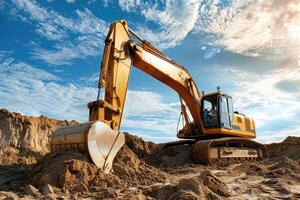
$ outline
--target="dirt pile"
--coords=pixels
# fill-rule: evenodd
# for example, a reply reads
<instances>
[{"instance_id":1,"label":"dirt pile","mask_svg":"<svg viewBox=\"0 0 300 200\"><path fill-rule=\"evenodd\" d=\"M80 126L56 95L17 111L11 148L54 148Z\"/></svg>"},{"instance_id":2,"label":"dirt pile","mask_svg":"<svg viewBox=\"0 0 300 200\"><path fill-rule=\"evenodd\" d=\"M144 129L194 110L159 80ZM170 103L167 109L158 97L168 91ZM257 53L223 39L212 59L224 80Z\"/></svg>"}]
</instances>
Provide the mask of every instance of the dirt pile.
<instances>
[{"instance_id":1,"label":"dirt pile","mask_svg":"<svg viewBox=\"0 0 300 200\"><path fill-rule=\"evenodd\" d=\"M122 191L130 187L137 187L150 185L156 183L164 183L167 179L167 174L153 167L148 165L143 161L140 158L154 151L155 144L143 141L137 137L126 134L126 145L123 146L116 156L113 166L113 174L103 174L95 165L90 162L88 155L82 152L73 151L59 152L51 152L44 156L33 168L31 175L31 181L37 188L41 189L48 184L63 189L63 191L80 192L84 195L88 193L103 195L103 191L107 192L106 196L115 197L115 195L119 196Z\"/></svg>"},{"instance_id":2,"label":"dirt pile","mask_svg":"<svg viewBox=\"0 0 300 200\"><path fill-rule=\"evenodd\" d=\"M300 137L296 137L288 136L283 142L279 143L274 143L266 145L268 150L269 155L271 158L274 157L281 157L286 156L292 159L299 160L300 160Z\"/></svg>"},{"instance_id":3,"label":"dirt pile","mask_svg":"<svg viewBox=\"0 0 300 200\"><path fill-rule=\"evenodd\" d=\"M232 164L221 170L213 170L216 176L220 178L224 182L227 187L231 189L231 194L234 198L230 199L299 199L300 197L299 188L300 190L299 167L300 167L299 162L288 158L288 157L277 158L260 161L249 161L241 163Z\"/></svg>"},{"instance_id":4,"label":"dirt pile","mask_svg":"<svg viewBox=\"0 0 300 200\"><path fill-rule=\"evenodd\" d=\"M159 146L151 142L147 142L138 137L125 133L126 143L118 153L113 164L113 171L110 175L102 173L95 165L91 163L88 155L84 152L77 151L53 152L48 152L49 148L48 144L50 135L56 128L77 122L70 122L53 120L43 116L39 117L28 117L15 113L11 113L6 110L0 110L0 117L0 147L0 199L8 198L13 199L21 198L52 199L60 198L73 199L83 198L102 199L238 199L294 199L300 198L300 172L299 153L300 139L296 137L289 137L281 143L267 145L271 158L260 161L246 161L242 163L226 164L220 163L211 167L193 163L191 157L192 147L176 147L158 151Z\"/></svg>"},{"instance_id":5,"label":"dirt pile","mask_svg":"<svg viewBox=\"0 0 300 200\"><path fill-rule=\"evenodd\" d=\"M299 161L294 160L285 156L283 157L277 158L276 160L254 161L248 161L241 164L233 168L230 173L233 174L240 173L244 173L247 175L251 175L264 176L267 178L284 178L284 176L288 179L290 175L294 177L293 178L297 177L300 172L300 165ZM299 180L300 182L300 179L296 178L297 179L293 179L297 181Z\"/></svg>"},{"instance_id":6,"label":"dirt pile","mask_svg":"<svg viewBox=\"0 0 300 200\"><path fill-rule=\"evenodd\" d=\"M285 143L286 145L286 143L291 144L300 144L300 137L290 136L289 136L281 143Z\"/></svg>"},{"instance_id":7,"label":"dirt pile","mask_svg":"<svg viewBox=\"0 0 300 200\"><path fill-rule=\"evenodd\" d=\"M8 146L8 147L3 148L1 153L0 154L0 166L22 165L28 165L35 164L42 156L41 154L29 151L23 150L23 151L19 149Z\"/></svg>"},{"instance_id":8,"label":"dirt pile","mask_svg":"<svg viewBox=\"0 0 300 200\"><path fill-rule=\"evenodd\" d=\"M300 165L299 161L296 161L291 159L287 157L283 157L279 159L278 160L278 161L271 164L268 169L271 171L265 175L268 178L277 178L282 180L286 180L287 183L300 183Z\"/></svg>"},{"instance_id":9,"label":"dirt pile","mask_svg":"<svg viewBox=\"0 0 300 200\"><path fill-rule=\"evenodd\" d=\"M30 151L40 153L45 153L49 151L49 140L52 133L57 129L64 126L77 124L79 122L71 121L61 121L49 118L45 116L36 117L28 116L23 115L19 113L11 112L5 109L0 109L0 152L7 147L13 147L19 149L23 151Z\"/></svg>"},{"instance_id":10,"label":"dirt pile","mask_svg":"<svg viewBox=\"0 0 300 200\"><path fill-rule=\"evenodd\" d=\"M160 150L149 156L150 157L145 158L146 161L159 168L171 168L179 165L183 165L192 164L193 162L192 157L192 153L193 147L191 146L176 146L172 147L168 147L167 149L161 149L158 147Z\"/></svg>"},{"instance_id":11,"label":"dirt pile","mask_svg":"<svg viewBox=\"0 0 300 200\"><path fill-rule=\"evenodd\" d=\"M203 169L194 174L185 175L184 177L180 176L175 176L169 177L171 181L167 184L157 184L147 188L143 189L143 194L149 197L156 199L223 199L232 196L231 190L227 186L224 182L214 175L211 170Z\"/></svg>"},{"instance_id":12,"label":"dirt pile","mask_svg":"<svg viewBox=\"0 0 300 200\"><path fill-rule=\"evenodd\" d=\"M139 198L140 199L152 198L157 199L201 199L210 197L218 198L231 196L230 189L210 171L202 169L193 177L178 177L159 168L152 166L147 161L156 150L155 144L150 142L146 142L135 136L126 133L126 143L117 154L113 167L113 172L110 174L104 174L94 165L89 160L88 155L78 151L54 152L49 153L42 158L33 168L30 175L31 179L30 182L41 191L45 186L50 185L61 189L62 194L76 194L80 197L120 198L125 199Z\"/></svg>"},{"instance_id":13,"label":"dirt pile","mask_svg":"<svg viewBox=\"0 0 300 200\"><path fill-rule=\"evenodd\" d=\"M153 154L156 150L156 144L152 142L149 142L145 141L138 137L133 135L131 135L128 133L124 133L125 135L126 144L139 158L143 158Z\"/></svg>"}]
</instances>

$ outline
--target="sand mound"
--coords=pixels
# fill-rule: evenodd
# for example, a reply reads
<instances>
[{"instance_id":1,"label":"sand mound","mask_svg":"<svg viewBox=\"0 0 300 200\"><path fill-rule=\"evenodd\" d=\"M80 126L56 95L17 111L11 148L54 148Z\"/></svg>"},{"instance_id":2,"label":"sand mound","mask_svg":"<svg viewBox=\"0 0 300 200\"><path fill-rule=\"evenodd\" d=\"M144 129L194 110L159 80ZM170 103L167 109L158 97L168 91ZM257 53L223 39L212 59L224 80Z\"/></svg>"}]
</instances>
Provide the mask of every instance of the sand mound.
<instances>
[{"instance_id":1,"label":"sand mound","mask_svg":"<svg viewBox=\"0 0 300 200\"><path fill-rule=\"evenodd\" d=\"M3 148L1 153L0 154L0 166L22 165L29 165L34 164L36 163L38 159L42 157L42 155L34 152L24 150L24 151L19 150L19 149L8 146L4 148Z\"/></svg>"},{"instance_id":2,"label":"sand mound","mask_svg":"<svg viewBox=\"0 0 300 200\"><path fill-rule=\"evenodd\" d=\"M188 145L182 145L184 146L169 147L165 149L161 149L158 147L159 151L158 149L154 154L150 155L145 158L145 161L156 167L161 168L167 169L168 168L173 168L179 166L187 165L193 163L192 155L192 151L193 147Z\"/></svg>"},{"instance_id":3,"label":"sand mound","mask_svg":"<svg viewBox=\"0 0 300 200\"><path fill-rule=\"evenodd\" d=\"M156 183L163 183L166 179L166 173L162 172L159 170L146 164L144 161L140 160L136 153L140 155L145 154L151 150L152 144L143 141L134 136L127 134L126 137L126 145L123 146L116 156L113 166L113 173L108 175L101 172L95 165L90 162L88 155L81 152L72 152L68 151L64 152L51 152L39 161L32 171L32 181L36 187L42 187L48 184L67 190L79 191L86 186L90 190L95 191L110 188L117 190L121 190L127 187L134 187L146 185L150 185ZM130 145L133 149L129 148Z\"/></svg>"},{"instance_id":4,"label":"sand mound","mask_svg":"<svg viewBox=\"0 0 300 200\"><path fill-rule=\"evenodd\" d=\"M290 136L288 136L282 143L296 144L300 144L300 137Z\"/></svg>"},{"instance_id":5,"label":"sand mound","mask_svg":"<svg viewBox=\"0 0 300 200\"><path fill-rule=\"evenodd\" d=\"M21 150L42 153L47 153L49 150L49 140L52 133L57 129L64 126L78 124L74 121L62 121L51 119L45 116L36 117L28 116L23 115L19 113L10 112L5 109L0 109L0 154L3 148L8 146L16 148Z\"/></svg>"},{"instance_id":6,"label":"sand mound","mask_svg":"<svg viewBox=\"0 0 300 200\"><path fill-rule=\"evenodd\" d=\"M289 170L295 173L300 173L300 169L299 162L291 159L287 157L282 157L282 158L269 168L269 169L274 170L276 169Z\"/></svg>"},{"instance_id":7,"label":"sand mound","mask_svg":"<svg viewBox=\"0 0 300 200\"><path fill-rule=\"evenodd\" d=\"M293 137L289 136L281 143L275 143L266 145L268 150L269 155L271 158L274 157L281 157L286 156L292 159L296 160L300 160L300 137Z\"/></svg>"},{"instance_id":8,"label":"sand mound","mask_svg":"<svg viewBox=\"0 0 300 200\"><path fill-rule=\"evenodd\" d=\"M232 169L231 173L239 174L240 173L244 173L248 175L263 175L270 172L270 171L266 165L265 167L265 163L256 161L248 161L239 165Z\"/></svg>"},{"instance_id":9,"label":"sand mound","mask_svg":"<svg viewBox=\"0 0 300 200\"><path fill-rule=\"evenodd\" d=\"M152 143L145 142L137 137L126 134L126 143L117 154L113 167L113 172L110 174L104 174L94 165L90 162L88 157L85 153L73 151L59 152L51 152L46 155L34 166L30 177L32 177L30 182L40 190L44 187L49 184L55 187L62 188L62 192L80 193L80 197L89 197L99 195L103 198L111 198L122 197L122 199L145 199L150 197L156 199L202 199L210 197L218 198L232 196L226 184L219 179L208 170L205 170L195 177L187 177L177 178L160 169L149 165L143 159L150 155L149 153L155 151L155 145Z\"/></svg>"},{"instance_id":10,"label":"sand mound","mask_svg":"<svg viewBox=\"0 0 300 200\"><path fill-rule=\"evenodd\" d=\"M154 185L148 188L144 191L143 192L145 195L155 199L205 199L205 194L207 190L203 185L202 181L197 177L193 177L191 178L184 178L175 183L173 183L162 185Z\"/></svg>"},{"instance_id":11,"label":"sand mound","mask_svg":"<svg viewBox=\"0 0 300 200\"><path fill-rule=\"evenodd\" d=\"M125 135L126 144L139 158L143 158L148 156L154 153L156 149L156 144L152 142L147 142L136 136L132 135L131 135L128 133L124 133Z\"/></svg>"},{"instance_id":12,"label":"sand mound","mask_svg":"<svg viewBox=\"0 0 300 200\"><path fill-rule=\"evenodd\" d=\"M300 167L299 162L291 159L287 157L282 157L276 162L270 166L269 167L270 173L268 173L264 176L270 178L278 178L282 181L284 181L290 183L300 183Z\"/></svg>"},{"instance_id":13,"label":"sand mound","mask_svg":"<svg viewBox=\"0 0 300 200\"><path fill-rule=\"evenodd\" d=\"M231 190L227 187L225 183L218 178L209 170L205 170L201 173L202 174L187 178L185 177L171 183L162 185L157 185L157 184L145 189L144 194L151 197L155 199L222 199L226 197L231 197Z\"/></svg>"},{"instance_id":14,"label":"sand mound","mask_svg":"<svg viewBox=\"0 0 300 200\"><path fill-rule=\"evenodd\" d=\"M141 138L125 133L126 143L118 153L113 164L113 171L110 175L102 173L95 165L90 162L89 157L86 153L78 151L52 152L48 153L49 149L49 137L55 129L77 122L72 122L53 120L43 116L39 117L27 117L17 113L11 113L6 110L0 110L0 199L30 198L55 199L61 198L72 199L84 198L99 199L236 199L263 199L270 198L299 199L300 177L299 153L300 139L296 137L289 137L281 143L267 145L271 158L260 161L248 161L243 163L227 164L218 164L211 166L205 166L193 163L191 157L192 146L175 147L158 151L158 146L152 142L144 142ZM52 192L47 194L43 191Z\"/></svg>"}]
</instances>

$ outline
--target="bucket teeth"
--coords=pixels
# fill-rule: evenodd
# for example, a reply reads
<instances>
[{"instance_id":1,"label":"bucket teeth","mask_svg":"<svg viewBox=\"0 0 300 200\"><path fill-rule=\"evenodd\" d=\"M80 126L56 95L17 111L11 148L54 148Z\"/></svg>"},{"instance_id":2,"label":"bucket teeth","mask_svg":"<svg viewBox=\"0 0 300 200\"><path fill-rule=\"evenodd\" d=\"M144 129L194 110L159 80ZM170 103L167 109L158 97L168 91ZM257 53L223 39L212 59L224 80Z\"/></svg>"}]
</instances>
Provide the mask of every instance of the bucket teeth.
<instances>
[{"instance_id":1,"label":"bucket teeth","mask_svg":"<svg viewBox=\"0 0 300 200\"><path fill-rule=\"evenodd\" d=\"M64 127L58 130L53 134L51 142L51 151L70 150L74 150L87 151L91 159L96 166L101 169L106 173L110 172L112 168L112 164L115 157L117 153L124 144L125 142L125 137L123 133L112 130L111 128L104 123L100 121L93 121L93 122L82 124L75 126Z\"/></svg>"}]
</instances>

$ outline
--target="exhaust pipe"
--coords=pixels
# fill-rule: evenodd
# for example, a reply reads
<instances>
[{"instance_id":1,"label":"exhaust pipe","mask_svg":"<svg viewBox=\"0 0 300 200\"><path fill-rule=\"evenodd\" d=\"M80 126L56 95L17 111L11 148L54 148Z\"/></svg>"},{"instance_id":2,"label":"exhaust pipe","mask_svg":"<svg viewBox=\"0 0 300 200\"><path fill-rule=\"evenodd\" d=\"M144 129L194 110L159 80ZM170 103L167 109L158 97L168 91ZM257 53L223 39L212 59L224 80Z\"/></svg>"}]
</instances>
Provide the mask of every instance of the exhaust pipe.
<instances>
[{"instance_id":1,"label":"exhaust pipe","mask_svg":"<svg viewBox=\"0 0 300 200\"><path fill-rule=\"evenodd\" d=\"M98 168L102 169L104 173L109 173L112 169L112 164L115 157L117 153L120 149L125 143L125 137L123 133L112 130L109 126L104 123L100 121L94 121L85 123L78 125L65 127L61 128L54 132L51 139L51 151L63 150L72 149L77 149L83 151L87 151L92 161Z\"/></svg>"}]
</instances>

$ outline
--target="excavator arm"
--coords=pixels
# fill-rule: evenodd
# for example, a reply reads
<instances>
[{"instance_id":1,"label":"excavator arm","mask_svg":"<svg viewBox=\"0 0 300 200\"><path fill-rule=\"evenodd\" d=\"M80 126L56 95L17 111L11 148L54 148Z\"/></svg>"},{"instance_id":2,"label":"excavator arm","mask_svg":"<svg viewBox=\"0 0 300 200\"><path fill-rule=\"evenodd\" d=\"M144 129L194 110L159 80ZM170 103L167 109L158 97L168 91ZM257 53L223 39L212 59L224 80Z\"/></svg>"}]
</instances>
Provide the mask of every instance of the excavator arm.
<instances>
[{"instance_id":1,"label":"excavator arm","mask_svg":"<svg viewBox=\"0 0 300 200\"><path fill-rule=\"evenodd\" d=\"M175 90L188 107L194 122L195 123L201 124L200 113L200 96L195 83L187 70L164 55L149 43L143 39L134 32L128 28L126 21L121 20L111 24L105 43L101 68L101 73L98 86L100 90L105 90L104 98L87 104L90 109L90 121L97 120L102 121L108 125L114 130L119 131L123 113L131 67L132 66L137 68ZM187 116L185 109L182 109L185 116ZM132 37L137 38L138 42L133 40ZM186 122L188 123L188 117L185 117Z\"/></svg>"}]
</instances>

